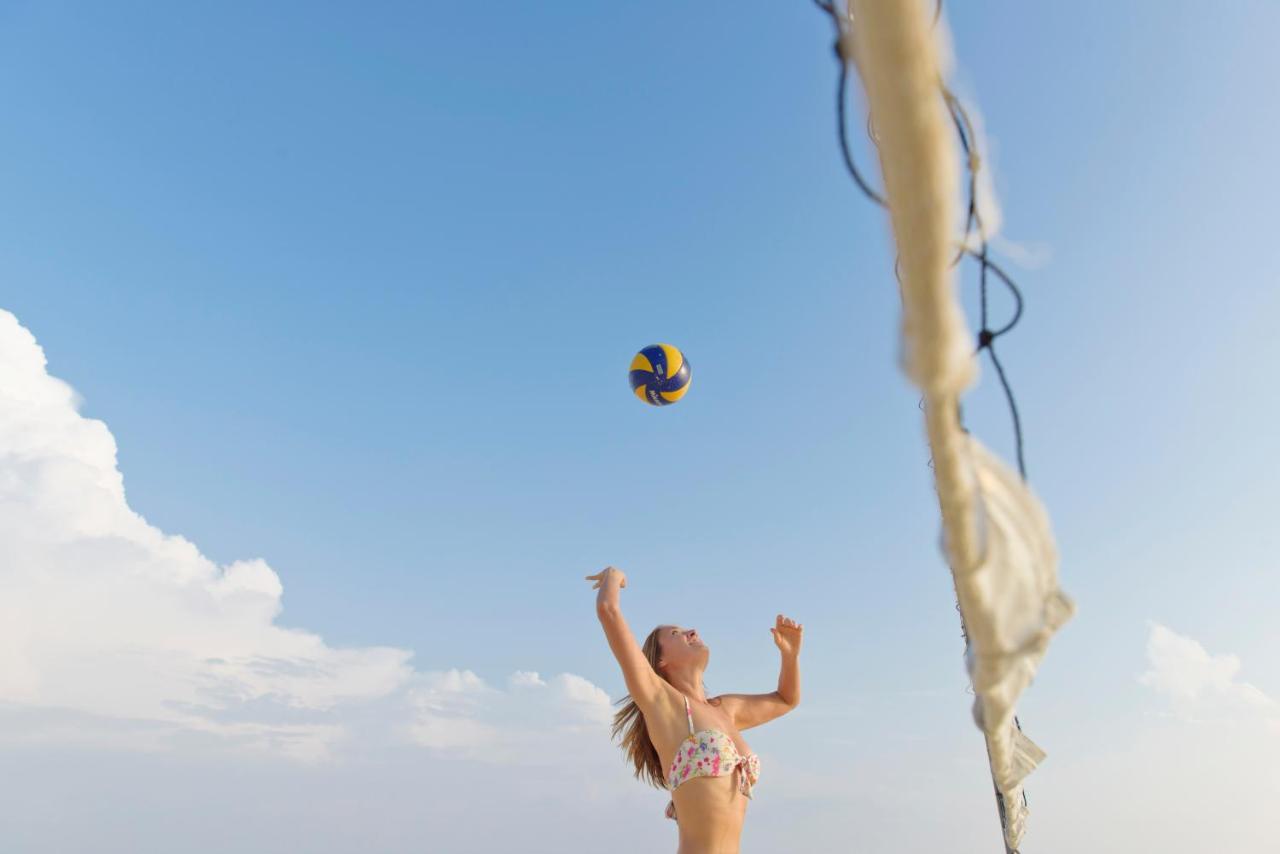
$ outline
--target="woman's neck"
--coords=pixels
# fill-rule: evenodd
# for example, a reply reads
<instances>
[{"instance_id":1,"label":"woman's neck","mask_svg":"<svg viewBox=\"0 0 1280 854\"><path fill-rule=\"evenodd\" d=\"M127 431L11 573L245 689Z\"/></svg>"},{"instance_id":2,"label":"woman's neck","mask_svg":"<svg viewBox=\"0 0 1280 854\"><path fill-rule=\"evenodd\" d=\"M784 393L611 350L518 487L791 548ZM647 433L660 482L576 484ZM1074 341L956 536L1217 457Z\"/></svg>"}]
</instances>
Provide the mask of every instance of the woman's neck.
<instances>
[{"instance_id":1,"label":"woman's neck","mask_svg":"<svg viewBox=\"0 0 1280 854\"><path fill-rule=\"evenodd\" d=\"M701 670L688 673L672 674L670 680L670 684L691 700L706 703L705 689L703 683Z\"/></svg>"}]
</instances>

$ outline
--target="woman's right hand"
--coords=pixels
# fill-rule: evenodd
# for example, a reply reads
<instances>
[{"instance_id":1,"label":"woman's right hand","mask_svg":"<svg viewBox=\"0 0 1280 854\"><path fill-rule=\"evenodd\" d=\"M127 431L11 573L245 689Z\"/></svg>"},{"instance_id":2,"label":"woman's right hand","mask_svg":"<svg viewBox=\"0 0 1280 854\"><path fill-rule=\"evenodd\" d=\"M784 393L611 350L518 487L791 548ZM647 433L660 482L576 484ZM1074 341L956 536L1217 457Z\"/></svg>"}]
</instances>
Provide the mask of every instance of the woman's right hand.
<instances>
[{"instance_id":1,"label":"woman's right hand","mask_svg":"<svg viewBox=\"0 0 1280 854\"><path fill-rule=\"evenodd\" d=\"M591 589L601 589L603 586L606 590L611 584L617 588L625 588L626 584L626 577L623 571L614 567L608 566L598 574L585 576L587 580L596 582Z\"/></svg>"}]
</instances>

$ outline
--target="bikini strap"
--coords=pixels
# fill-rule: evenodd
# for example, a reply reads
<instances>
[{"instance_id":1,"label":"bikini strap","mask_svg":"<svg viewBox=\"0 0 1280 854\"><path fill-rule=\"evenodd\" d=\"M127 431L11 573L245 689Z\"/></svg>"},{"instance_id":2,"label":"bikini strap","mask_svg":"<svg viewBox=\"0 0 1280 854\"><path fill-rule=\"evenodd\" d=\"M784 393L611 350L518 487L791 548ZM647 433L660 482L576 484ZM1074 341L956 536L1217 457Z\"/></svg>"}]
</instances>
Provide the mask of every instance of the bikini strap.
<instances>
[{"instance_id":1,"label":"bikini strap","mask_svg":"<svg viewBox=\"0 0 1280 854\"><path fill-rule=\"evenodd\" d=\"M694 735L695 733L690 705L687 696L682 695L686 708L686 712L690 735Z\"/></svg>"}]
</instances>

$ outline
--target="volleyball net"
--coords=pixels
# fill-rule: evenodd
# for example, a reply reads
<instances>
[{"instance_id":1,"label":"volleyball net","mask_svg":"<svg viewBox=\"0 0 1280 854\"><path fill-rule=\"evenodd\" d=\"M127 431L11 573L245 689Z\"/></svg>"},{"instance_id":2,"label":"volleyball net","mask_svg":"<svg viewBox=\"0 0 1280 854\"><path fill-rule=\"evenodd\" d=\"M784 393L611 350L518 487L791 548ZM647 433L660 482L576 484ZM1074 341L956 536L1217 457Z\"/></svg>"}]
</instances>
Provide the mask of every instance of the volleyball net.
<instances>
[{"instance_id":1,"label":"volleyball net","mask_svg":"<svg viewBox=\"0 0 1280 854\"><path fill-rule=\"evenodd\" d=\"M920 391L943 528L943 547L951 572L966 642L965 658L974 693L973 716L985 739L1007 852L1018 850L1028 814L1022 783L1046 755L1021 730L1014 708L1033 677L1055 632L1069 619L1075 607L1058 586L1058 558L1048 515L1022 475L1020 427L1018 470L1005 463L962 426L960 399L976 380L981 351L988 349L1012 405L1013 399L991 344L1005 329L993 332L987 322L985 292L988 274L997 275L1018 291L988 256L985 230L974 197L974 175L980 162L972 129L944 81L945 32L936 6L915 0L814 0L836 21L841 61L841 139L848 166L870 197L887 207L895 246L902 301L902 368ZM849 158L843 115L844 83L851 71L861 80L883 181L882 194L868 189ZM958 292L957 261L968 256L981 263L984 314L978 336L969 329ZM966 182L970 193L967 215L962 203Z\"/></svg>"}]
</instances>

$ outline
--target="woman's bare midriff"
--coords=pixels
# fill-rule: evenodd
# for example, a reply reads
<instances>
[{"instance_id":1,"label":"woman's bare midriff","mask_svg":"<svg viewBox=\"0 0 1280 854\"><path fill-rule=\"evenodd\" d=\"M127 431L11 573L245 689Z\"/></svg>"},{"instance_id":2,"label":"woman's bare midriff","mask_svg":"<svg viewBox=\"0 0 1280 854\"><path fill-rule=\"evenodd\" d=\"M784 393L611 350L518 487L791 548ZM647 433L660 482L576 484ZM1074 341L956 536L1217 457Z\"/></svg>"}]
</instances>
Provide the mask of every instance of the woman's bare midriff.
<instances>
[{"instance_id":1,"label":"woman's bare midriff","mask_svg":"<svg viewBox=\"0 0 1280 854\"><path fill-rule=\"evenodd\" d=\"M673 793L679 828L679 843L677 854L738 854L748 798L738 791L736 780L731 776L717 778L704 777L687 780Z\"/></svg>"}]
</instances>

